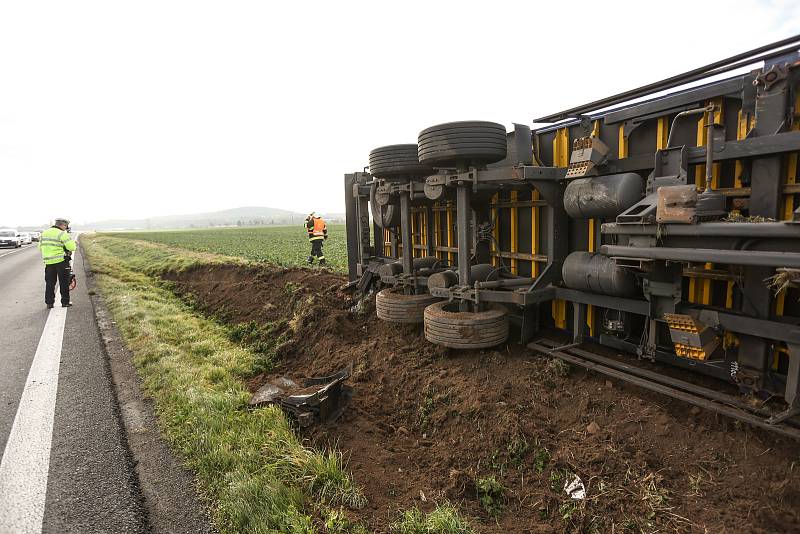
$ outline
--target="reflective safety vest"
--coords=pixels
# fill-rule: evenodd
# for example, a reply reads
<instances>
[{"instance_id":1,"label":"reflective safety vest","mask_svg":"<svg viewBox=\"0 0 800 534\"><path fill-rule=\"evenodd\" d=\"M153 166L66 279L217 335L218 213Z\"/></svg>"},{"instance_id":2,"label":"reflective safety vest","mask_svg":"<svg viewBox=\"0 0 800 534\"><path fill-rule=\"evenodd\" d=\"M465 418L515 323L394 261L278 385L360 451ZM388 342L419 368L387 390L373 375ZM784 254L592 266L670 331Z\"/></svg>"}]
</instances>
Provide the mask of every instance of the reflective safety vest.
<instances>
[{"instance_id":1,"label":"reflective safety vest","mask_svg":"<svg viewBox=\"0 0 800 534\"><path fill-rule=\"evenodd\" d=\"M324 239L327 234L327 227L325 221L320 217L314 217L307 221L307 226L309 240L313 241L317 240Z\"/></svg>"},{"instance_id":2,"label":"reflective safety vest","mask_svg":"<svg viewBox=\"0 0 800 534\"><path fill-rule=\"evenodd\" d=\"M38 246L42 255L42 259L45 265L58 263L65 260L65 251L75 251L77 247L75 242L71 238L69 233L57 227L51 227L42 232Z\"/></svg>"}]
</instances>

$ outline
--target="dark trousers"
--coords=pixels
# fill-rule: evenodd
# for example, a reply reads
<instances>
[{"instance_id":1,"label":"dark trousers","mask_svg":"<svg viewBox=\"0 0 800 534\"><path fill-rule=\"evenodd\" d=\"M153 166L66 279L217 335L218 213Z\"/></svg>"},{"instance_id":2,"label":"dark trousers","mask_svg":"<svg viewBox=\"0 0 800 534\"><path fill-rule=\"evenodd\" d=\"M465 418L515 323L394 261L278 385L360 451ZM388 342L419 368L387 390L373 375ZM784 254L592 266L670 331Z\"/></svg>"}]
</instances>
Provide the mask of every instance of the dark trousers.
<instances>
[{"instance_id":1,"label":"dark trousers","mask_svg":"<svg viewBox=\"0 0 800 534\"><path fill-rule=\"evenodd\" d=\"M52 305L55 301L55 290L56 282L58 280L61 297L61 304L68 304L70 301L69 289L70 281L69 261L63 261L58 263L45 265L45 304Z\"/></svg>"},{"instance_id":2,"label":"dark trousers","mask_svg":"<svg viewBox=\"0 0 800 534\"><path fill-rule=\"evenodd\" d=\"M324 260L323 245L323 239L320 239L311 241L311 254L309 258L309 262L313 261L315 257L321 260Z\"/></svg>"}]
</instances>

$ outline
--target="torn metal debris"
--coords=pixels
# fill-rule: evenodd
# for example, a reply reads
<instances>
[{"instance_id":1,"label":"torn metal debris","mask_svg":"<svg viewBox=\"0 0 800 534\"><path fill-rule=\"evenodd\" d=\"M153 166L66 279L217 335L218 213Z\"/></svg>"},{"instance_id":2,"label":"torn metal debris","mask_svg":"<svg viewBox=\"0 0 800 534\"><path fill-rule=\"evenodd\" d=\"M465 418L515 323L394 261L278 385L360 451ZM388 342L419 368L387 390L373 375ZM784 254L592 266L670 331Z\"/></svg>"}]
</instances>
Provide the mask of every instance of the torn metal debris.
<instances>
[{"instance_id":1,"label":"torn metal debris","mask_svg":"<svg viewBox=\"0 0 800 534\"><path fill-rule=\"evenodd\" d=\"M348 367L330 376L305 378L301 380L302 385L286 377L280 377L272 380L260 388L252 397L249 404L252 408L271 404L279 407L298 422L301 427L307 427L315 423L321 423L334 421L340 417L345 406L352 396L352 388L344 384L345 380L352 375L352 363Z\"/></svg>"}]
</instances>

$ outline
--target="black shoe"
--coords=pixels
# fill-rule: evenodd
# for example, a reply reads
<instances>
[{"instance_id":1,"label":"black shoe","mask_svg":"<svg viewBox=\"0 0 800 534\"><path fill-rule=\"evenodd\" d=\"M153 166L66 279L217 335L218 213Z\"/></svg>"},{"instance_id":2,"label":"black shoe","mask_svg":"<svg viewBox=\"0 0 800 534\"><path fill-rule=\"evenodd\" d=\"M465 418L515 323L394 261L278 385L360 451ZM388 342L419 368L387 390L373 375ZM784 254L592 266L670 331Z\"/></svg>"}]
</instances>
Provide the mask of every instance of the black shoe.
<instances>
[{"instance_id":1,"label":"black shoe","mask_svg":"<svg viewBox=\"0 0 800 534\"><path fill-rule=\"evenodd\" d=\"M70 302L71 303L62 303L62 307L70 307L74 305Z\"/></svg>"},{"instance_id":2,"label":"black shoe","mask_svg":"<svg viewBox=\"0 0 800 534\"><path fill-rule=\"evenodd\" d=\"M324 260L320 260L319 263L320 267L322 267L326 266L326 260L322 259Z\"/></svg>"},{"instance_id":3,"label":"black shoe","mask_svg":"<svg viewBox=\"0 0 800 534\"><path fill-rule=\"evenodd\" d=\"M313 257L309 257L307 260L307 263L310 265L314 264L313 263Z\"/></svg>"},{"instance_id":4,"label":"black shoe","mask_svg":"<svg viewBox=\"0 0 800 534\"><path fill-rule=\"evenodd\" d=\"M52 304L48 304L46 305L48 309L51 309L55 306Z\"/></svg>"}]
</instances>

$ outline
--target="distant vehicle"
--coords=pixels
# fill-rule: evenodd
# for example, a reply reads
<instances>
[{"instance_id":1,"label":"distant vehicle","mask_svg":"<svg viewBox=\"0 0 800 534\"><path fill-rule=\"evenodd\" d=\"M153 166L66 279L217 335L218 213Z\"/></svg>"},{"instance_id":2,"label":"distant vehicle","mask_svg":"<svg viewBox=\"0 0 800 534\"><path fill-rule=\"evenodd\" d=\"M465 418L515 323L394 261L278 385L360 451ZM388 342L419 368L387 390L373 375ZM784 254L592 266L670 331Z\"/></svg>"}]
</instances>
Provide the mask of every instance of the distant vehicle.
<instances>
[{"instance_id":1,"label":"distant vehicle","mask_svg":"<svg viewBox=\"0 0 800 534\"><path fill-rule=\"evenodd\" d=\"M31 232L31 235L32 241L37 242L40 240L41 233L39 232Z\"/></svg>"},{"instance_id":2,"label":"distant vehicle","mask_svg":"<svg viewBox=\"0 0 800 534\"><path fill-rule=\"evenodd\" d=\"M31 244L32 242L32 234L29 232L20 232L21 245L22 244Z\"/></svg>"},{"instance_id":3,"label":"distant vehicle","mask_svg":"<svg viewBox=\"0 0 800 534\"><path fill-rule=\"evenodd\" d=\"M0 229L0 246L5 247L12 246L10 247L19 248L22 244L22 239L19 232L15 230L11 229Z\"/></svg>"}]
</instances>

